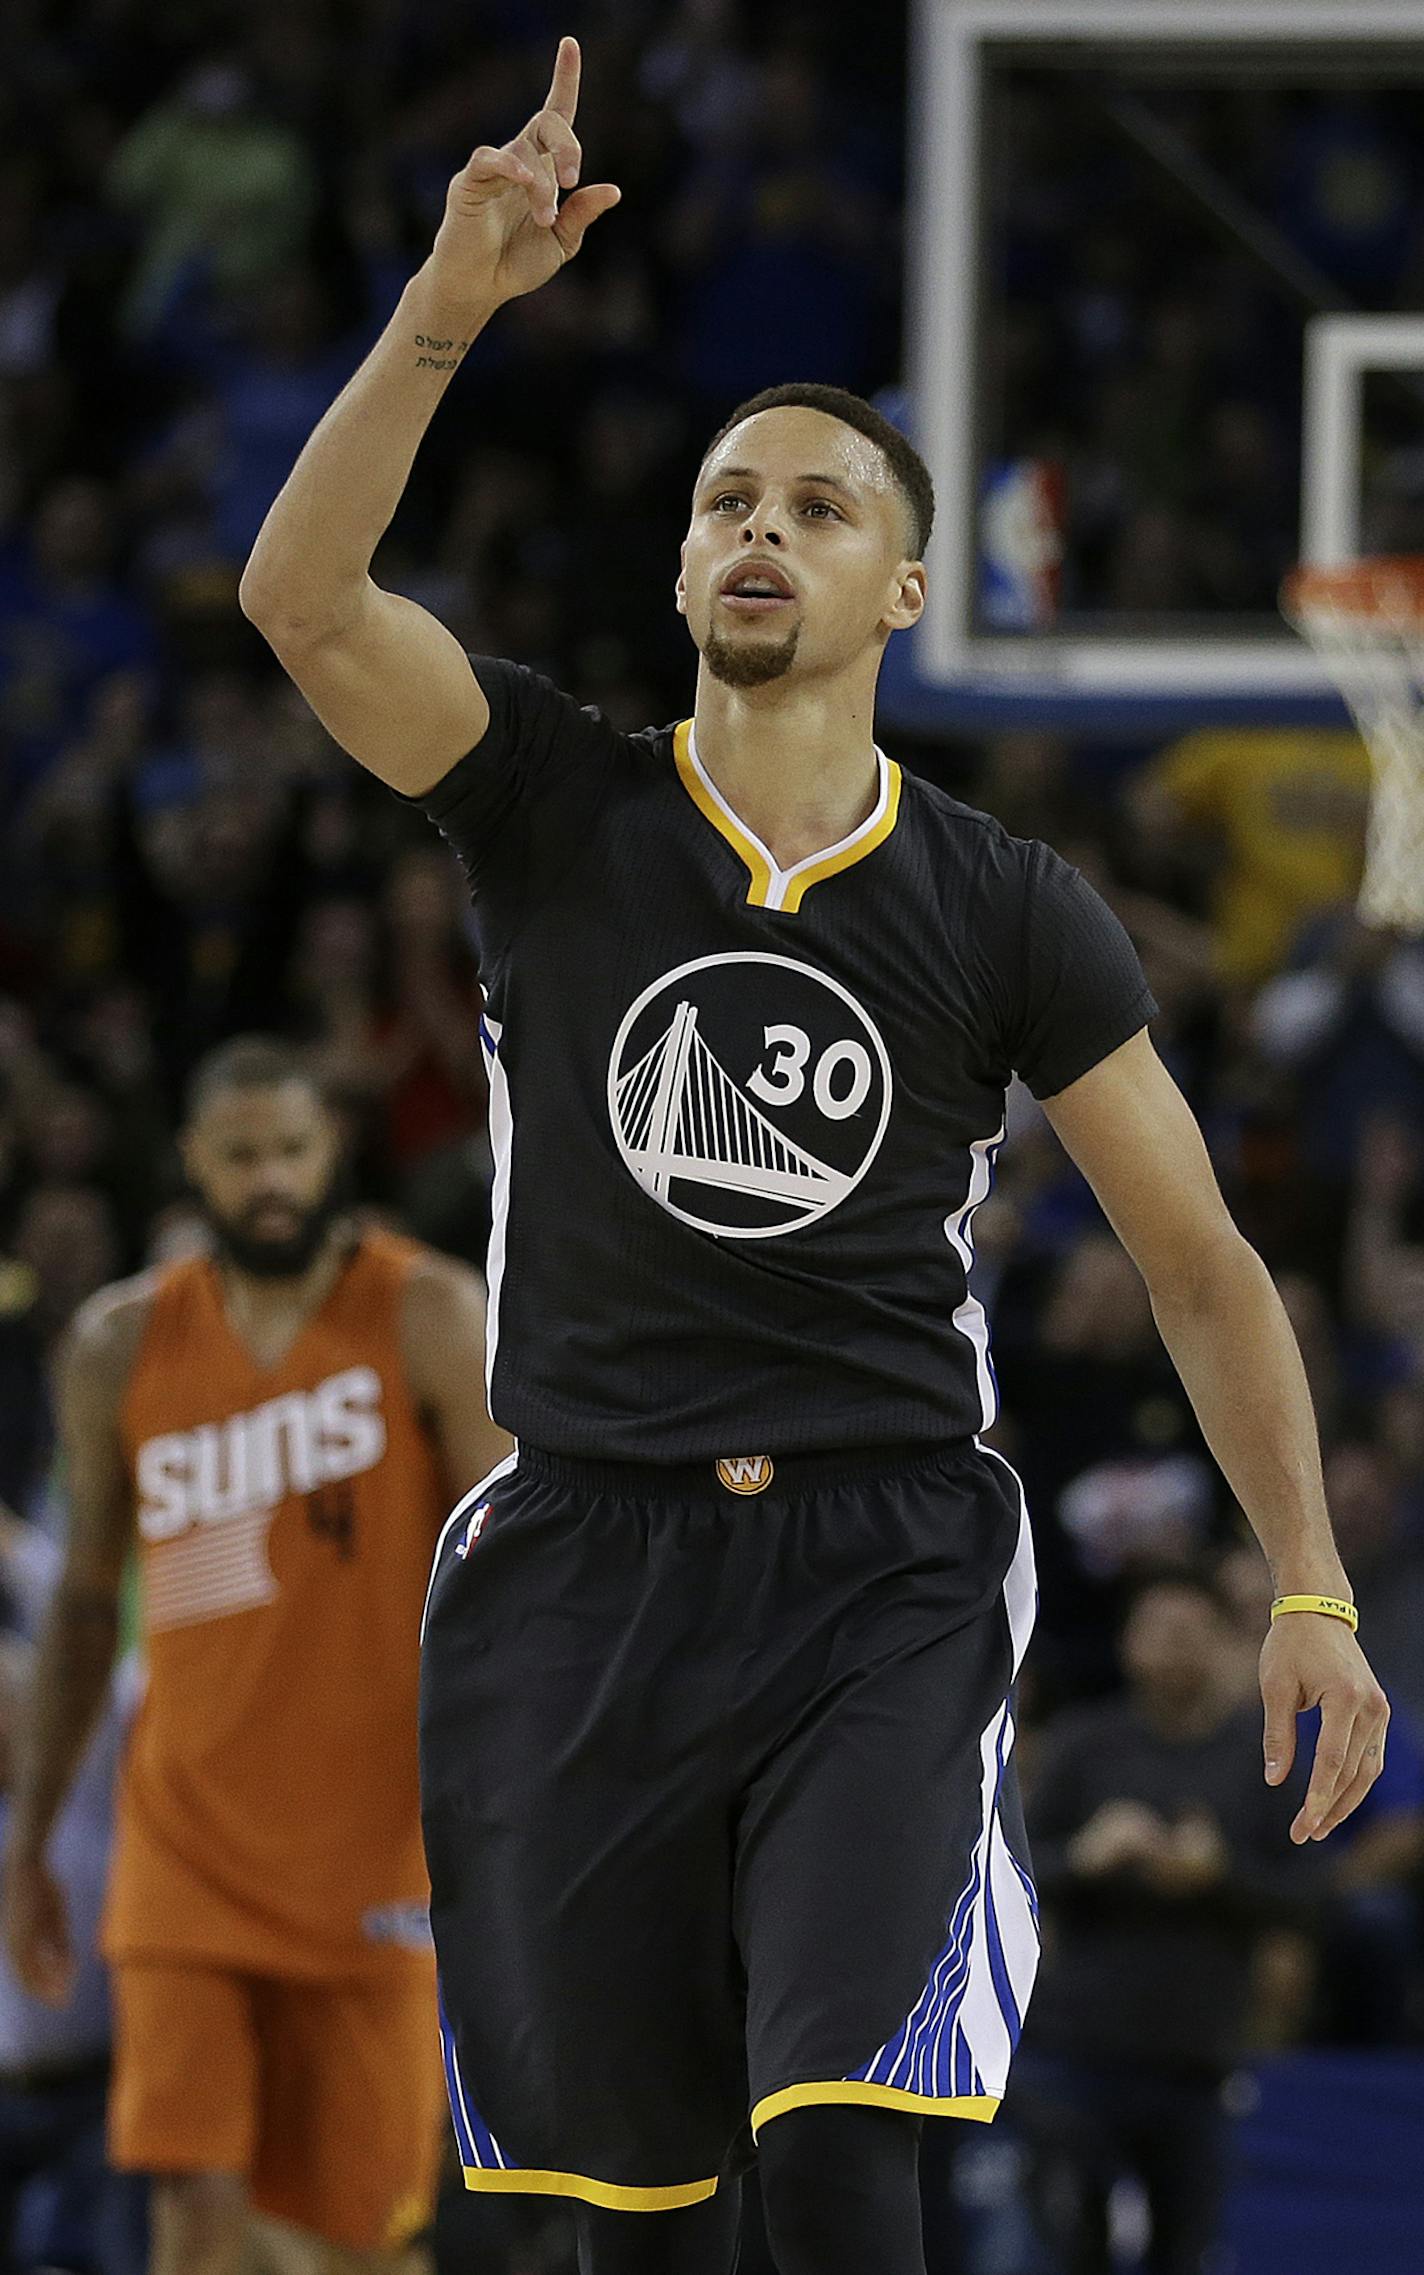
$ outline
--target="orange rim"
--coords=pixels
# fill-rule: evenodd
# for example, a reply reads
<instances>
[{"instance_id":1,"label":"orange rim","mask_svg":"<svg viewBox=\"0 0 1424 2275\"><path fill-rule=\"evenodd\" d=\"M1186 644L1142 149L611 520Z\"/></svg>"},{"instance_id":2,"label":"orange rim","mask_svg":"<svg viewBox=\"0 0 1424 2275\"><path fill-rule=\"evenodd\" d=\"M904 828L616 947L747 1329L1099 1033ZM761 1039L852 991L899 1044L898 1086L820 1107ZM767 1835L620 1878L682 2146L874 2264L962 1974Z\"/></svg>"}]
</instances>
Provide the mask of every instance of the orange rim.
<instances>
[{"instance_id":1,"label":"orange rim","mask_svg":"<svg viewBox=\"0 0 1424 2275\"><path fill-rule=\"evenodd\" d=\"M1319 613L1393 628L1413 623L1424 629L1424 556L1376 556L1334 566L1301 565L1286 577L1281 594L1281 607L1290 620L1308 625Z\"/></svg>"}]
</instances>

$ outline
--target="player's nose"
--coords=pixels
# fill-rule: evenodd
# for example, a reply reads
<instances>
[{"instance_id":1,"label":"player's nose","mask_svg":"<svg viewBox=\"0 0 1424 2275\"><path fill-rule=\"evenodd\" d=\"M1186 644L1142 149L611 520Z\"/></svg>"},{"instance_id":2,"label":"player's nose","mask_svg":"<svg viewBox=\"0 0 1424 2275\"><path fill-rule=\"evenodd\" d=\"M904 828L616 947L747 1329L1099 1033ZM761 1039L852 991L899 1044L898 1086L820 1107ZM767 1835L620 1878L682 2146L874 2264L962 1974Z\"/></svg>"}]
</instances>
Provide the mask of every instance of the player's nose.
<instances>
[{"instance_id":1,"label":"player's nose","mask_svg":"<svg viewBox=\"0 0 1424 2275\"><path fill-rule=\"evenodd\" d=\"M774 515L748 517L742 533L744 543L750 545L762 543L777 547L781 546L786 539Z\"/></svg>"}]
</instances>

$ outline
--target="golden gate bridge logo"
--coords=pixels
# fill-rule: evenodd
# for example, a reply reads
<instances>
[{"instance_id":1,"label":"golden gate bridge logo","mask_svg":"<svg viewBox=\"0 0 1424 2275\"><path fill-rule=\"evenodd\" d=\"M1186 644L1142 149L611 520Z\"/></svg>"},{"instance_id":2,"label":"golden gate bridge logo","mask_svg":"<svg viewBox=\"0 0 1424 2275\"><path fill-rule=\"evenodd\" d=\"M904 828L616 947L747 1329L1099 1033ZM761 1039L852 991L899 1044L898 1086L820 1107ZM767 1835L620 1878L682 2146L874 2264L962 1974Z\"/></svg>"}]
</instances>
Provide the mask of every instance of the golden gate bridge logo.
<instances>
[{"instance_id":1,"label":"golden gate bridge logo","mask_svg":"<svg viewBox=\"0 0 1424 2275\"><path fill-rule=\"evenodd\" d=\"M787 1140L736 1086L697 1032L697 1007L682 1000L664 1034L617 1084L618 1108L627 1157L640 1181L655 1198L662 1198L675 1178L729 1190L744 1190L766 1200L788 1200L818 1216L844 1197L853 1180Z\"/></svg>"},{"instance_id":2,"label":"golden gate bridge logo","mask_svg":"<svg viewBox=\"0 0 1424 2275\"><path fill-rule=\"evenodd\" d=\"M879 1147L890 1105L889 1067L880 1037L840 983L797 962L764 954L703 959L666 976L640 997L622 1024L610 1064L608 1104L624 1163L651 1198L700 1229L730 1237L767 1237L814 1223L843 1201L864 1174ZM800 1014L800 1023L763 1024L749 1013L748 973L727 966L768 965L795 976L787 1006ZM739 1081L723 1062L729 1037L747 1074ZM715 1023L723 1056L706 1037L704 1009ZM795 1133L783 1124L787 1117L802 1125ZM674 984L695 977L685 993ZM823 1133L825 1147L806 1139Z\"/></svg>"}]
</instances>

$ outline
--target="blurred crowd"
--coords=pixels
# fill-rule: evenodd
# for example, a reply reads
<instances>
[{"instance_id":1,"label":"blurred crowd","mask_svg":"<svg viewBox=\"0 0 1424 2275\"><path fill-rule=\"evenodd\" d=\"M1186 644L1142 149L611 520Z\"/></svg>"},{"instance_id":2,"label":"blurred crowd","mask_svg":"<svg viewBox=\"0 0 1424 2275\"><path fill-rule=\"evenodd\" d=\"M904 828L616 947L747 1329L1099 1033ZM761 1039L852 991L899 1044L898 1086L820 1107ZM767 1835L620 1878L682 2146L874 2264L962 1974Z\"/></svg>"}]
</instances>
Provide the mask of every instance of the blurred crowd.
<instances>
[{"instance_id":1,"label":"blurred crowd","mask_svg":"<svg viewBox=\"0 0 1424 2275\"><path fill-rule=\"evenodd\" d=\"M474 142L512 133L540 98L563 15L535 0L260 0L243 10L111 0L13 0L0 21L0 1587L13 1637L32 1633L64 1489L53 1468L47 1369L68 1316L94 1287L200 1238L173 1147L184 1076L213 1041L259 1027L308 1044L346 1118L352 1193L452 1252L482 1258L489 1182L474 965L456 872L429 828L336 751L237 611L236 581L270 496L430 241L450 176ZM1038 735L894 745L907 763L1074 859L1122 913L1162 1006L1157 1042L1200 1117L1232 1210L1275 1274L1301 1341L1323 1432L1331 1504L1373 1663L1397 1705L1389 1775L1349 1831L1303 1863L1260 1787L1251 1689L1267 1579L1159 1344L1145 1293L1031 1100L1016 1093L998 1187L976 1224L1005 1405L996 1440L1025 1476L1039 1541L1044 1608L1023 1702L1023 1755L1053 1937L1019 2116L1040 2232L1014 2270L1099 2265L1113 2159L1135 2169L1128 2102L1146 2095L1184 2146L1177 2170L1138 2172L1163 2232L1220 2177L1219 2089L1246 2045L1418 2046L1424 2028L1424 945L1366 933L1353 920L1368 770L1346 730L1199 731L1164 751L1109 749ZM899 377L903 17L890 5L867 44L852 11L719 0L601 0L573 11L586 55L580 128L594 173L620 180L624 205L558 287L509 307L465 362L375 567L379 579L430 604L470 647L528 661L630 727L687 711L692 653L670 603L684 498L706 434L734 401L766 382L803 375L871 391ZM1207 317L1231 275L1180 276L1147 230L1044 198L1018 229L1001 379L1011 447L1042 449L1046 374L1082 467L1081 512L1118 501L1081 552L1083 605L1141 592L1154 543L1169 605L1197 605L1206 570L1161 560L1161 482L1216 482L1244 536L1207 599L1264 606L1289 476L1271 413L1279 371L1246 326L1224 348ZM552 2271L568 2250L560 2214L448 2203L441 2264ZM1128 1938L1145 1969L1181 1966L1179 2042L1094 1992L1099 1955ZM1417 273L1418 238L1378 220L1382 290ZM1032 146L1087 180L1073 132L1038 105ZM49 2237L13 2263L106 2270L123 2262ZM0 2147L26 2041L0 2035ZM1414 176L1376 101L1367 148ZM0 1693L0 1764L21 1676L8 1661ZM1315 226L1304 186L1281 225ZM948 2223L934 2275L960 2267ZM1277 104L1276 164L1296 130Z\"/></svg>"}]
</instances>

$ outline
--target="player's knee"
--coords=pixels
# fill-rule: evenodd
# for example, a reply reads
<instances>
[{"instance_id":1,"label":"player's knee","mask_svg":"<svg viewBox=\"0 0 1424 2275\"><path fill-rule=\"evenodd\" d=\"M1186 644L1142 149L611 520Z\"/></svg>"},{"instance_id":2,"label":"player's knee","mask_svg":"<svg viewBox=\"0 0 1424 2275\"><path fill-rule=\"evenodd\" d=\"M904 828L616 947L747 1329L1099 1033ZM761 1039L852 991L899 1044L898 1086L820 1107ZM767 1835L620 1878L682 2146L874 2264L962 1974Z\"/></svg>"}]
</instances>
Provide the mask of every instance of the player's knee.
<instances>
[{"instance_id":1,"label":"player's knee","mask_svg":"<svg viewBox=\"0 0 1424 2275\"><path fill-rule=\"evenodd\" d=\"M159 2175L153 2185L151 2275L238 2275L244 2252L248 2218L248 2194L245 2180L234 2174L186 2173Z\"/></svg>"},{"instance_id":2,"label":"player's knee","mask_svg":"<svg viewBox=\"0 0 1424 2275\"><path fill-rule=\"evenodd\" d=\"M854 2106L798 2108L774 2119L763 2129L757 2148L767 2240L780 2275L923 2275L918 2182L919 2121L898 2111Z\"/></svg>"},{"instance_id":3,"label":"player's knee","mask_svg":"<svg viewBox=\"0 0 1424 2275\"><path fill-rule=\"evenodd\" d=\"M740 2190L734 2183L718 2190L717 2196L701 2204L652 2214L603 2211L580 2205L576 2210L579 2275L732 2275L737 2261L737 2239Z\"/></svg>"}]
</instances>

